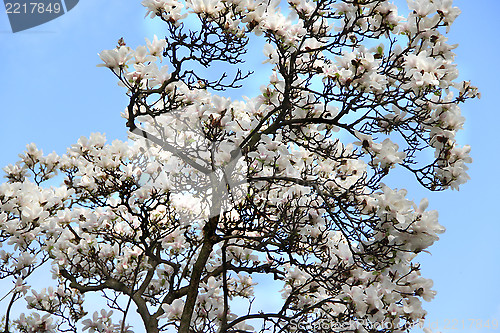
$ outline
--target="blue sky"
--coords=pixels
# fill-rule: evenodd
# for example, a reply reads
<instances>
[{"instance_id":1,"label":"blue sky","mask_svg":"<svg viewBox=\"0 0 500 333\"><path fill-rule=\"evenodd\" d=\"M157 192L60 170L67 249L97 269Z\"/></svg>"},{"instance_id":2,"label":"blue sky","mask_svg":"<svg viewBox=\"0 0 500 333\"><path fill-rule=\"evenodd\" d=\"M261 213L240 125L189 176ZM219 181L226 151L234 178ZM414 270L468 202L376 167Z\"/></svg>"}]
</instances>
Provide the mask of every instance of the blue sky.
<instances>
[{"instance_id":1,"label":"blue sky","mask_svg":"<svg viewBox=\"0 0 500 333\"><path fill-rule=\"evenodd\" d=\"M5 10L0 9L0 60L3 75L0 92L0 119L2 126L0 133L0 167L14 162L27 143L34 142L46 152L62 153L81 136L87 136L93 132L107 133L108 139L126 139L125 122L120 116L127 103L124 89L117 86L115 77L105 69L95 67L99 60L97 53L104 49L112 48L121 36L132 48L144 42L144 37L162 36L162 25L143 19L145 12L139 1L107 0L81 0L75 8L60 18L24 32L12 34ZM455 0L454 3L462 9L462 14L453 25L449 37L451 43L459 43L456 59L463 79L470 80L482 91L482 99L467 103L461 110L467 119L464 130L459 137L460 144L471 144L474 162L470 167L471 180L457 192L431 193L418 187L409 177L396 178L390 186L409 189L409 197L418 202L423 196L430 199L430 207L440 211L440 222L448 230L431 249L432 255L421 254L423 276L433 278L438 294L433 302L424 304L429 313L428 322L444 332L495 332L483 326L486 320L500 320L500 234L498 193L500 182L497 171L500 160L497 134L500 123L500 113L498 109L500 66L496 63L499 58L500 0ZM258 78L254 78L249 89L241 92L247 95L261 84ZM471 329L469 319L482 320L482 324L476 321ZM445 330L446 323L450 329L455 324L455 330Z\"/></svg>"}]
</instances>

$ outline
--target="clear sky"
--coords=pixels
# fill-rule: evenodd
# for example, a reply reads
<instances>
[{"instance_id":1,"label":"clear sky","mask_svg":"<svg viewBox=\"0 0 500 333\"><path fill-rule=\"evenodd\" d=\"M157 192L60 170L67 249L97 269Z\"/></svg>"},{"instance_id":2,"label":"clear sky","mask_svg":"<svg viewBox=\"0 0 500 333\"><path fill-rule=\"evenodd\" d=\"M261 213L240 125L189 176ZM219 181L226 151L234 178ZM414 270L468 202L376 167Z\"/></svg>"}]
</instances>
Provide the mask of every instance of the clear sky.
<instances>
[{"instance_id":1,"label":"clear sky","mask_svg":"<svg viewBox=\"0 0 500 333\"><path fill-rule=\"evenodd\" d=\"M125 121L120 116L127 102L124 89L117 86L115 77L107 69L95 67L100 60L96 53L113 47L121 36L132 48L144 43L144 37L162 36L162 26L144 18L145 11L138 0L82 0L74 9L53 21L26 31L12 34L5 11L0 8L0 63L3 73L0 80L0 167L15 162L27 143L34 142L47 153L54 151L61 154L81 136L87 136L93 132L106 133L109 140L126 138ZM390 186L409 189L409 197L418 202L423 196L430 199L430 208L440 210L440 222L448 230L431 249L432 255L421 253L420 260L424 276L434 279L434 289L439 292L433 302L424 304L429 313L427 322L443 332L500 332L485 327L486 320L500 319L500 215L495 208L500 208L499 193L500 145L497 135L500 127L499 96L500 68L499 64L500 0L455 0L454 3L462 9L462 14L452 27L449 37L452 44L459 43L459 48L455 50L462 79L470 80L482 91L482 99L468 103L461 109L467 120L459 139L460 143L471 145L474 162L470 167L471 180L457 192L431 193L417 187L415 182L405 177L394 179ZM249 89L241 93L251 95L252 89L261 85L258 79L254 78ZM476 320L471 328L469 319ZM0 312L5 312L0 303Z\"/></svg>"}]
</instances>

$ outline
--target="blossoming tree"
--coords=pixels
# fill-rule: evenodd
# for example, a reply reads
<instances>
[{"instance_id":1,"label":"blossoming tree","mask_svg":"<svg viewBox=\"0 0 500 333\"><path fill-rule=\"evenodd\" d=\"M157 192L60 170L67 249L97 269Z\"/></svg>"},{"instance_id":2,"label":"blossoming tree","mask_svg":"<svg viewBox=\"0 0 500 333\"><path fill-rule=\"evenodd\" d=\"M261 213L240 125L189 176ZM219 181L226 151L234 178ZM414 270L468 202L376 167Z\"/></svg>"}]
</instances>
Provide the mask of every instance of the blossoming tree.
<instances>
[{"instance_id":1,"label":"blossoming tree","mask_svg":"<svg viewBox=\"0 0 500 333\"><path fill-rule=\"evenodd\" d=\"M3 331L48 332L60 331L131 332L130 324L142 332L331 332L337 325L355 322L357 331L406 331L425 316L421 301L433 299L432 280L421 277L415 257L435 242L444 229L437 221L437 212L428 210L425 198L418 206L405 197L407 191L390 188L381 182L393 169L402 169L431 191L456 189L467 180L468 146L459 148L454 137L464 122L458 105L479 94L468 82L459 82L452 47L443 35L460 12L449 0L408 0L409 14L401 17L396 6L386 0L272 0L143 0L147 13L164 21L168 33L165 39L155 38L133 50L121 40L116 48L101 52L100 57L125 88L131 100L123 115L133 143L114 141L109 145L100 133L81 139L63 155L45 155L31 143L17 164L5 167L7 182L0 186L1 278L13 280ZM265 59L273 69L259 96L234 101L217 92L237 87L252 79L252 73L239 69L254 35L263 40ZM266 288L266 280L282 286L276 292L281 304L272 310L251 307L257 297L256 288ZM28 285L34 273L50 267L56 286L36 291ZM34 313L11 319L12 304L23 298ZM104 301L98 306L84 302L88 294L99 295ZM130 322L130 312L137 312L140 321ZM391 324L374 328L373 322ZM222 64L227 72L216 73Z\"/></svg>"}]
</instances>

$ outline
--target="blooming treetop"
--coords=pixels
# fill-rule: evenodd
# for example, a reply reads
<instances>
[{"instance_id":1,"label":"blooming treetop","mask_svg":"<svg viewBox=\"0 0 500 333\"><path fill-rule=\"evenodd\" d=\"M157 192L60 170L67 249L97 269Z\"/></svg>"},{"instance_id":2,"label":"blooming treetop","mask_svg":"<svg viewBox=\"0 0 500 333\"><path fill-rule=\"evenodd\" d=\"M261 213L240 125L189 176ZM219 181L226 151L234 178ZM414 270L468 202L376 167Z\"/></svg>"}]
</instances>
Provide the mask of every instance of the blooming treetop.
<instances>
[{"instance_id":1,"label":"blooming treetop","mask_svg":"<svg viewBox=\"0 0 500 333\"><path fill-rule=\"evenodd\" d=\"M443 34L460 12L449 0L408 0L410 14L402 16L395 5L385 0L292 0L288 2L251 0L143 0L149 17L163 19L168 31L165 39L156 37L134 50L121 41L116 48L99 53L104 66L112 70L131 99L124 113L134 144L114 141L109 145L100 133L81 139L64 155L44 154L31 144L18 162L5 168L8 181L0 186L0 236L2 243L0 277L14 279L5 331L13 327L22 332L78 331L79 321L88 332L131 332L126 320L130 309L137 311L147 332L295 332L303 326L315 332L330 331L333 323L357 321L360 332L368 330L363 321L391 323L392 331L406 331L425 316L421 301L433 299L432 281L421 277L415 257L435 242L444 229L437 221L437 211L427 211L427 199L417 205L406 198L406 191L390 188L381 182L394 168L404 168L429 190L457 189L468 179L469 147L459 147L454 137L464 122L459 105L479 93L467 82L459 82L452 47ZM218 95L218 91L239 87L251 74L238 69L232 76L224 73L215 78L193 68L211 68L218 63L240 66L253 34L265 40L264 57L273 69L259 96L237 101ZM281 283L281 305L268 313L252 307L256 276ZM58 287L35 291L27 285L31 274L50 265ZM35 312L10 322L10 305L22 297ZM108 304L101 310L84 303L86 293L100 293ZM58 178L64 182L59 186L46 186Z\"/></svg>"}]
</instances>

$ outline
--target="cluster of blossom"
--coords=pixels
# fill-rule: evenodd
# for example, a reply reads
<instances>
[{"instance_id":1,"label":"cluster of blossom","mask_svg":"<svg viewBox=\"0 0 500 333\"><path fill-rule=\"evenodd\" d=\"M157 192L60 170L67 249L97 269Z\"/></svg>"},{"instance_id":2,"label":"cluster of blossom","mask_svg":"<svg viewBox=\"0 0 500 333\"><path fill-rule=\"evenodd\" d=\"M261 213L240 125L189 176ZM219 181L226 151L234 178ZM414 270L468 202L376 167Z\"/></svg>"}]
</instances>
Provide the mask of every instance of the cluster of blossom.
<instances>
[{"instance_id":1,"label":"cluster of blossom","mask_svg":"<svg viewBox=\"0 0 500 333\"><path fill-rule=\"evenodd\" d=\"M413 92L418 99L412 111L414 117L400 118L396 124L392 113L378 115L378 122L395 125L391 130L410 124L416 120L420 121L425 120L425 111L432 120L434 109L438 110L443 105L451 105L459 117L458 99L440 98L435 89L446 89L452 86L460 89L460 96L474 97L476 93L474 88L464 84L452 82L458 75L453 60L452 46L446 45L446 38L441 35L438 28L443 25L450 25L458 11L449 1L441 2L416 2L411 5L414 10L406 20L396 15L396 8L386 2L378 2L374 1L361 6L350 3L341 3L336 5L339 15L360 18L355 22L362 27L360 16L377 17L369 14L376 14L385 18L397 16L397 20L392 17L391 26L401 24L401 30L391 27L393 34L407 35L411 53L393 41L389 53L383 44L368 50L361 45L352 51L342 51L342 55L331 59L321 50L328 46L327 39L316 36L301 39L303 49L295 59L295 67L305 66L304 72L321 71L324 75L325 89L335 89L344 90L348 87L353 87L357 90L373 94L375 100L382 97L376 96L393 87L400 87ZM436 175L442 173L435 179L443 189L448 186L456 188L467 178L464 164L469 162L467 157L460 160L447 158L450 154L433 145L437 150ZM272 86L263 88L263 96L267 105L280 105L284 90L285 78L273 74L271 80ZM291 51L287 49L281 56L277 52L276 40L269 40L264 49L266 60L277 66L290 66L286 62ZM434 130L448 126L442 122L427 122L431 125L428 129L431 142ZM396 110L403 101L397 97L391 107ZM297 77L293 83L299 87L304 85L304 80ZM410 159L406 160L400 157L394 161L410 164ZM423 12L433 14L432 19L422 16ZM299 13L296 3L292 3L291 8ZM376 25L366 23L373 30L378 29ZM326 25L321 17L314 21ZM336 26L330 25L322 34ZM451 138L453 142L455 133L450 131ZM360 8L366 15L359 15ZM373 158L377 159L376 154L370 154ZM365 131L369 136L374 133ZM451 171L453 176L446 177ZM379 130L386 131L387 126ZM392 143L386 146L396 147ZM383 155L378 160L385 160Z\"/></svg>"},{"instance_id":2,"label":"cluster of blossom","mask_svg":"<svg viewBox=\"0 0 500 333\"><path fill-rule=\"evenodd\" d=\"M122 325L121 320L118 324L113 324L112 317L113 311L107 311L103 309L99 312L95 311L92 318L86 319L82 321L83 328L82 331L88 331L88 333L101 332L108 332L112 333L116 332L133 333L131 326L127 325Z\"/></svg>"},{"instance_id":3,"label":"cluster of blossom","mask_svg":"<svg viewBox=\"0 0 500 333\"><path fill-rule=\"evenodd\" d=\"M1 195L3 212L20 210L22 205L13 203L27 196L38 197L37 201L31 200L31 204L42 208L38 214L22 214L11 239L20 247L27 247L24 227L32 231L31 239L37 239L48 247L59 276L62 270L92 284L100 274L102 279L111 277L119 282L129 280L137 270L147 271L148 260L140 259L143 251L140 247L127 244L140 244L144 229L133 212L146 202L152 205L160 200L159 187L152 187L148 190L137 185L145 170L138 169L138 164L131 164L138 150L118 141L104 146L104 137L94 134L89 140L83 138L63 156L55 158L59 170L66 173L65 186L53 188L50 196L39 197L45 190L32 183L29 191L24 187L20 193L12 190L20 184L28 184L25 162L17 163L16 173L9 173L10 179L23 179L3 185ZM373 210L380 219L382 230L373 237L387 237L390 243L403 249L394 264L375 275L356 266L353 253L344 237L338 232L330 232L327 238L328 257L318 265L332 272L341 272L348 268L350 279L358 282L350 289L331 296L331 291L339 288L319 287L311 275L287 263L282 266L285 271L283 297L287 297L297 289L303 290L296 299L298 309L303 309L327 297L334 297L337 301L332 303L334 313L346 312L352 307L362 319L366 312L373 313L368 317L374 320L382 316L404 315L410 320L417 320L424 315L417 297L403 297L402 295L414 294L428 300L432 296L431 283L427 280L420 278L409 263L412 258L407 251L417 252L431 245L442 230L437 221L435 212L424 212L426 204L422 204L418 209L412 208L412 203L404 198L404 193L385 188L383 193L366 196L363 201L367 215ZM162 244L162 251L169 260L182 262L183 252L189 251L186 242L186 226L176 226L171 215L175 211L168 208L169 202L148 211L154 224L149 232L161 232L154 238ZM221 317L221 277L210 276L205 283L201 283L198 298L199 307L193 320L201 322ZM301 197L300 207L314 206L305 195L311 191L305 186L291 187L278 187L267 193L266 205L283 204L294 198ZM323 211L318 210L314 222L305 220L296 246L302 245L305 252L311 239L324 237L328 222ZM260 264L259 257L241 240L228 247L227 260L245 266ZM172 266L164 265L156 270L157 279L151 280L148 286L148 297L153 297L168 289L174 272ZM31 307L50 312L55 310L58 300L54 291L49 288L26 298ZM254 284L248 276L236 276L228 281L230 294L238 297L251 298ZM176 299L170 304L163 304L164 318L174 322L180 319L184 304L183 299ZM288 160L304 169L314 165L314 161L304 153L292 153ZM86 329L99 331L106 321L95 315L93 320L88 319L83 322ZM30 145L30 166L42 165L45 158L34 147ZM326 169L323 163L324 179L336 184L331 171L335 169L341 179L342 169L331 165ZM83 206L92 203L101 205L93 209L67 206L72 201L77 201ZM220 263L220 254L214 253L214 270ZM123 194L134 189L127 200L123 203ZM279 259L275 258L272 262L279 271ZM250 326L240 323L241 329L250 330ZM246 237L260 238L260 234L250 234ZM102 241L111 237L115 239L112 243ZM62 198L55 196L57 192L65 194ZM58 203L49 205L50 199ZM46 164L39 169L48 169ZM285 173L289 177L298 175ZM366 291L362 285L370 286ZM35 210L26 205L25 209ZM273 145L279 147L279 141ZM192 237L198 232L192 231Z\"/></svg>"},{"instance_id":4,"label":"cluster of blossom","mask_svg":"<svg viewBox=\"0 0 500 333\"><path fill-rule=\"evenodd\" d=\"M169 188L158 182L145 184L140 181L145 176L156 179L161 175L165 175L165 169L152 167L150 163L142 165L140 147L115 140L112 144L106 146L104 136L94 133L89 139L83 137L62 156L51 154L49 159L32 144L27 146L27 150L18 163L5 169L11 182L2 184L0 194L3 224L1 231L9 236L9 243L22 251L18 258L5 252L3 256L12 261L12 270L17 272L34 267L37 259L25 251L41 244L50 256L55 275L61 285L55 290L51 287L38 292L32 289L32 296L26 296L28 307L47 312L57 314L62 302L61 298L67 297L63 277L69 274L76 277L82 283L92 284L111 278L117 281L128 281L139 269L142 273L151 267L144 254L143 234L149 233L147 241L161 244L161 250L168 262L178 262L184 266L188 264L181 259L184 253L190 251L186 243L187 233L196 238L203 225L176 225L175 221L183 207L181 197L179 207L165 199L169 196ZM159 279L151 279L145 294L152 299L170 289L173 273L172 265L158 265L155 274ZM237 276L229 279L231 294L238 297L250 298L252 282L249 276ZM119 331L119 327L111 323L95 314L93 320L87 319L82 322L87 330L103 332L112 328ZM204 288L208 294L199 294L199 304L206 304L209 311L217 303L212 288L215 282L213 276ZM29 180L39 177L47 182L52 176L64 174L64 184L59 187L44 188ZM178 299L170 305L163 305L164 317L171 320L179 319L177 311L182 310L182 300ZM16 292L25 294L30 289L21 278L16 281ZM141 212L148 214L151 224L146 230L139 218ZM170 158L163 166L168 169Z\"/></svg>"},{"instance_id":5,"label":"cluster of blossom","mask_svg":"<svg viewBox=\"0 0 500 333\"><path fill-rule=\"evenodd\" d=\"M376 54L380 55L383 51L383 44L373 49L368 50L362 47L354 52L346 52L340 57L336 57L336 62L331 64L322 66L324 76L324 80L332 80L338 86L347 86L351 85L361 90L372 91L375 93L384 91L388 83L386 76L379 74L379 69L381 64L381 60L375 58Z\"/></svg>"},{"instance_id":6,"label":"cluster of blossom","mask_svg":"<svg viewBox=\"0 0 500 333\"><path fill-rule=\"evenodd\" d=\"M325 89L335 89L344 90L348 87L377 96L394 87L399 87L414 93L417 99L413 112L415 117L399 118L399 124L394 123L394 114L390 112L378 116L378 123L398 125L404 127L416 120L428 123L429 141L433 141L434 132L439 129L446 129L450 142L454 142L455 131L447 130L448 124L442 121L435 121L435 114L445 105L450 105L456 116L461 117L455 100L448 97L440 98L435 89L446 89L451 86L461 88L467 85L453 82L458 76L453 60L452 46L447 45L438 28L452 23L459 11L450 1L415 1L410 3L411 14L406 18L399 16L395 6L385 1L372 1L362 5L348 2L335 3L335 11L329 13L325 5L320 15L311 18L312 23L316 22L325 29L315 35L313 27L304 28L305 13L312 13L318 5L307 2L290 2L290 17L285 20L277 1L271 4L245 1L237 2L199 1L185 4L187 8L192 8L197 15L204 13L215 19L215 13L224 11L224 20L230 20L227 16L242 17L242 22L247 24L247 29L254 33L265 32L269 42L264 49L266 60L278 67L286 66L291 50L301 51L294 61L299 70L302 63L309 73L312 69L323 72ZM135 85L143 89L160 86L167 91L175 91L182 104L194 102L193 109L210 104L206 99L207 92L189 89L183 81L170 77L169 68L166 64L159 70L154 59L163 59L160 51L165 46L166 40L158 40L155 35L153 42L148 42L148 48L141 46L135 51L125 46L101 52L101 57L107 66L116 72L119 68L122 82L130 88ZM383 43L369 50L362 45L350 51L344 50L333 61L323 50L329 45L326 33L332 29L345 31L352 20L361 31L355 31L363 36L372 36L368 32L379 31L382 23L390 27L391 34L407 36L410 49L403 50L400 44L392 41L389 53ZM470 157L458 158L459 154L452 154L446 149L432 145L436 150L435 181L438 188L457 187L467 179L465 163L469 161ZM374 159L373 164L385 168L387 164L412 164L413 159L405 159L405 154L396 152L385 155L398 146L386 138L383 145L389 149L376 149L368 154ZM278 106L282 101L285 79L273 73L272 86L263 88L264 104ZM168 1L145 1L145 5L151 13L169 13L171 9L180 10L184 4ZM297 44L299 40L304 51L287 48L282 56L277 53L279 43ZM291 24L294 20L303 27L300 34L286 39L284 35L296 30L282 22ZM335 14L344 18L342 27L334 25L340 20L325 19ZM459 95L470 94L475 88L467 86ZM402 101L398 97L390 107L398 109ZM300 87L305 81L296 76L294 84ZM242 137L252 130L251 126L239 132ZM248 110L250 106L240 105L239 109ZM361 128L368 136L374 134ZM152 109L161 109L160 105L154 105ZM277 39L271 38L269 34L278 35ZM265 19L271 17L272 25ZM233 13L226 9L233 6ZM389 127L392 131L399 126ZM378 25L370 20L380 21ZM257 118L253 125L260 123ZM129 69L128 62L134 67ZM426 119L425 110L430 118Z\"/></svg>"},{"instance_id":7,"label":"cluster of blossom","mask_svg":"<svg viewBox=\"0 0 500 333\"><path fill-rule=\"evenodd\" d=\"M299 264L295 266L285 265L285 286L281 293L284 299L293 296L295 310L315 309L317 304L326 303L316 313L320 321L331 322L332 318L345 318L350 313L356 313L356 318L374 322L391 321L395 325L418 322L425 315L420 298L429 301L436 295L432 288L432 280L422 278L417 265L412 263L417 253L433 244L445 229L437 223L437 211L424 211L429 203L423 199L418 208L410 201L406 199L404 190L397 191L384 187L383 192L365 197L362 204L366 214L375 213L379 218L379 231L370 239L357 245L348 241L340 231L332 231L325 233L328 223L326 219L319 218L321 212L316 216L314 225L310 223L304 225L304 229L299 231L300 237L296 241L297 253L309 253L321 260L315 265ZM363 252L363 248L380 239L386 239L389 247L394 250L390 265L377 270L361 268L356 262L356 256ZM321 251L308 249L313 241L324 237L328 239L321 241ZM314 324L321 326L318 322Z\"/></svg>"},{"instance_id":8,"label":"cluster of blossom","mask_svg":"<svg viewBox=\"0 0 500 333\"><path fill-rule=\"evenodd\" d=\"M41 316L37 313L33 313L27 317L25 314L21 314L19 319L14 322L16 325L19 332L26 333L35 333L42 332L53 333L57 332L56 330L57 326L53 323L53 319L50 316L50 314L46 314Z\"/></svg>"}]
</instances>

